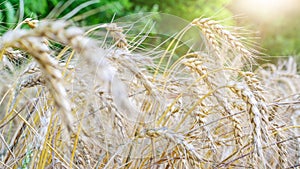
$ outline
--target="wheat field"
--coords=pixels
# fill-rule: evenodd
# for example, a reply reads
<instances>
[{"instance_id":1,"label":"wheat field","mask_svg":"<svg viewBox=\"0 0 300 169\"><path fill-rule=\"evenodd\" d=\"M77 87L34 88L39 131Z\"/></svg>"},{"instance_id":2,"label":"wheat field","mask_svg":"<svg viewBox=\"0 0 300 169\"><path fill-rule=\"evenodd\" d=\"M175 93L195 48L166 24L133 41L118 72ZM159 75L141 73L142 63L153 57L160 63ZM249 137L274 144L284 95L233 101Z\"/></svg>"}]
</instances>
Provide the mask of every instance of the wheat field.
<instances>
[{"instance_id":1,"label":"wheat field","mask_svg":"<svg viewBox=\"0 0 300 169\"><path fill-rule=\"evenodd\" d=\"M141 45L152 35L132 34L128 33L127 28L115 23L100 24L91 28L85 28L64 20L44 20L38 21L27 18L21 24L30 26L30 29L23 29L20 24L15 30L10 30L1 35L0 48L0 81L0 108L1 112L0 131L1 144L0 163L1 168L169 168L297 168L300 164L300 106L299 102L300 80L295 60L291 58L283 60L276 65L269 63L258 65L254 61L259 58L260 53L248 46L243 38L217 21L210 18L198 18L189 23L172 38L166 40L164 49L153 45ZM204 40L202 48L195 50L187 50L183 55L175 54L180 47L182 38L190 28L199 30Z\"/></svg>"}]
</instances>

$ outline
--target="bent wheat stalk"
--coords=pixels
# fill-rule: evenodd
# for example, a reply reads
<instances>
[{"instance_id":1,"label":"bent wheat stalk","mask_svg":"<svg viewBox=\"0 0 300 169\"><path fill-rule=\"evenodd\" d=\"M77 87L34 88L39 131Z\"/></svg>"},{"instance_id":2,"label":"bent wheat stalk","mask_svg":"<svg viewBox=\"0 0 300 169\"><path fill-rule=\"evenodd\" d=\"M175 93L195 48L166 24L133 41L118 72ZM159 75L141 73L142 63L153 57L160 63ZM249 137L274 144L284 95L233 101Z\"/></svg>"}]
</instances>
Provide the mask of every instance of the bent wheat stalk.
<instances>
[{"instance_id":1,"label":"bent wheat stalk","mask_svg":"<svg viewBox=\"0 0 300 169\"><path fill-rule=\"evenodd\" d=\"M48 39L54 40L65 45L69 45L84 58L87 64L93 67L97 68L96 74L98 79L104 88L106 92L110 92L110 85L115 86L122 86L121 82L114 80L117 83L112 83L115 73L114 68L109 64L107 59L104 57L106 52L105 50L98 47L96 42L89 38L84 36L84 31L77 27L68 25L70 24L62 20L52 21L54 22L46 21L40 22L39 26L31 30L25 30L19 29L7 32L3 35L0 50L5 54L5 49L9 47L18 48L26 51L31 54L38 63L39 63L40 67L45 75L45 78L54 98L56 106L62 111L62 117L66 124L69 130L72 130L73 119L70 112L71 111L71 107L67 97L66 91L62 79L62 74L58 68L58 61L49 55L51 51L46 43Z\"/></svg>"},{"instance_id":2,"label":"bent wheat stalk","mask_svg":"<svg viewBox=\"0 0 300 169\"><path fill-rule=\"evenodd\" d=\"M28 31L24 30L14 30L8 32L3 35L2 39L2 43L0 48L2 52L8 47L12 47L21 49L26 51L31 54L34 58L39 64L45 75L46 80L49 87L52 92L55 102L57 106L62 112L63 120L67 121L66 125L67 124L71 124L72 117L71 117L69 112L71 110L69 101L68 101L66 92L64 87L62 83L62 76L61 72L57 68L58 63L55 59L50 56L50 51L49 47L45 43L45 37L41 34L37 34L38 30L32 30ZM70 131L72 126L68 125Z\"/></svg>"}]
</instances>

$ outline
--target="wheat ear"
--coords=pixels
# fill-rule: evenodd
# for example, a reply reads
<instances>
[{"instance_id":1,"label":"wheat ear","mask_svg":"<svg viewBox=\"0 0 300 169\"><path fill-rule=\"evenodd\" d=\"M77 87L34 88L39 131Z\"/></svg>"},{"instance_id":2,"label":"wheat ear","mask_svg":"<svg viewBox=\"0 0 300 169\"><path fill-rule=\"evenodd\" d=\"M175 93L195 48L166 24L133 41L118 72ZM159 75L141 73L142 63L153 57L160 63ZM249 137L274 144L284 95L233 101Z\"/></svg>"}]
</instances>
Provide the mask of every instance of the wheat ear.
<instances>
[{"instance_id":1,"label":"wheat ear","mask_svg":"<svg viewBox=\"0 0 300 169\"><path fill-rule=\"evenodd\" d=\"M250 52L244 44L235 36L223 26L218 22L209 18L199 18L192 21L192 25L194 25L200 28L208 41L210 42L210 44L215 50L218 56L221 57L221 50L220 45L224 44L224 43L228 45L232 51L236 51L237 53L242 54L243 59L247 61L252 61L255 56L252 52Z\"/></svg>"},{"instance_id":2,"label":"wheat ear","mask_svg":"<svg viewBox=\"0 0 300 169\"><path fill-rule=\"evenodd\" d=\"M46 40L44 35L47 34L47 29L43 28L37 29L31 30L21 30L17 29L12 31L8 31L3 35L0 49L3 51L8 47L18 48L26 51L31 54L38 63L39 63L40 67L45 75L45 78L49 87L52 92L55 102L57 106L62 112L63 120L65 120L67 125L68 129L71 130L72 118L70 112L71 110L69 101L68 101L66 92L62 82L62 76L61 72L57 68L58 63L55 59L50 56L50 51L49 47L45 44L45 40ZM39 81L37 77L42 77L40 75L34 76L29 78L29 82L23 82L22 87L25 87L32 84L34 81L37 82Z\"/></svg>"},{"instance_id":3,"label":"wheat ear","mask_svg":"<svg viewBox=\"0 0 300 169\"><path fill-rule=\"evenodd\" d=\"M233 92L237 94L247 103L247 107L250 117L250 121L253 127L252 132L252 143L254 143L254 149L255 159L259 161L261 166L265 168L266 168L266 163L265 158L263 152L263 148L262 129L262 115L260 110L258 107L258 102L255 97L251 90L246 86L242 84L238 83L231 83L227 86L230 87Z\"/></svg>"}]
</instances>

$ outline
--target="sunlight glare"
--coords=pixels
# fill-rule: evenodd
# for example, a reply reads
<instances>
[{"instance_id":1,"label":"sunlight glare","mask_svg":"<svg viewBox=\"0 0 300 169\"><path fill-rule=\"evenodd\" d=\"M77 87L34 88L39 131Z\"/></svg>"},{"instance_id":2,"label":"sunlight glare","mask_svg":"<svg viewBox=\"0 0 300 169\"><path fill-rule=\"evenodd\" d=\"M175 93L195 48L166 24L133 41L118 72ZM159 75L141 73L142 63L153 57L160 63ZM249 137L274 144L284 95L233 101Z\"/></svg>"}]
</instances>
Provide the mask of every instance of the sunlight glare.
<instances>
[{"instance_id":1,"label":"sunlight glare","mask_svg":"<svg viewBox=\"0 0 300 169\"><path fill-rule=\"evenodd\" d=\"M235 1L235 8L256 20L273 20L279 17L285 16L292 12L296 10L299 10L299 1L295 0L238 0L240 1Z\"/></svg>"}]
</instances>

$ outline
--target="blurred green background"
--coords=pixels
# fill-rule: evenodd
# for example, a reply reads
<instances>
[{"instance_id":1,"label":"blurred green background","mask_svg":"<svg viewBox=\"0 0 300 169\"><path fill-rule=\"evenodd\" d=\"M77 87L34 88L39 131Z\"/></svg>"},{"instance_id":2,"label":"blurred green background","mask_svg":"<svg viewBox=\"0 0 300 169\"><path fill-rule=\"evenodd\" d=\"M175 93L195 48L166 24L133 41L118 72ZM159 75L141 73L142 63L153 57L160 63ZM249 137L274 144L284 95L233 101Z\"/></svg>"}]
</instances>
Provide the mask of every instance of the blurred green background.
<instances>
[{"instance_id":1,"label":"blurred green background","mask_svg":"<svg viewBox=\"0 0 300 169\"><path fill-rule=\"evenodd\" d=\"M2 0L0 3L0 32L3 33L9 29L13 29L17 23L28 17L36 19L49 18L71 18L79 24L86 25L92 25L105 22L110 22L114 17L117 18L133 13L154 11L155 12L162 12L176 15L189 21L201 16L210 17L219 20L224 20L225 24L244 27L254 33L251 36L259 37L253 41L263 48L262 52L269 55L276 56L286 56L291 55L295 56L300 54L300 5L299 0L177 0L176 2L173 0L154 0L150 1L138 0L95 0L91 1L85 0Z\"/></svg>"}]
</instances>

